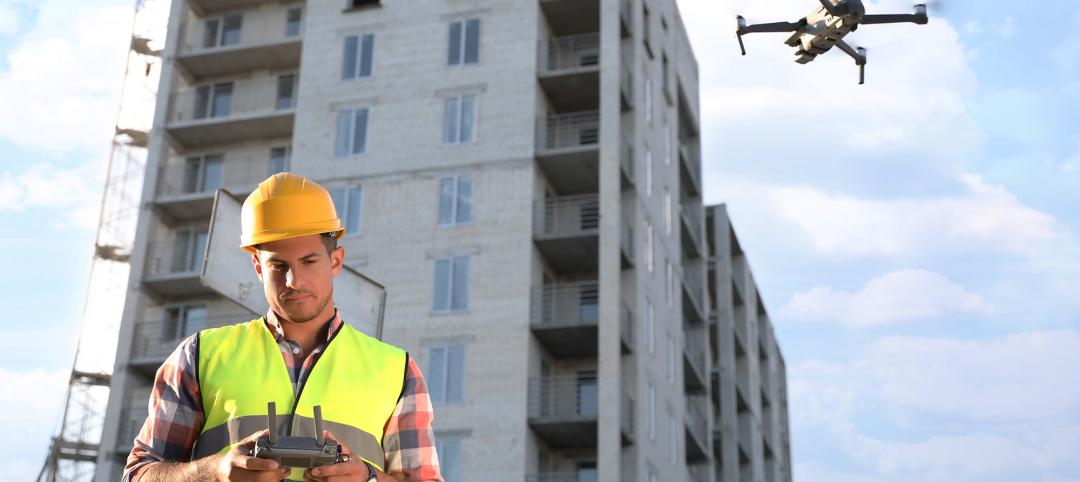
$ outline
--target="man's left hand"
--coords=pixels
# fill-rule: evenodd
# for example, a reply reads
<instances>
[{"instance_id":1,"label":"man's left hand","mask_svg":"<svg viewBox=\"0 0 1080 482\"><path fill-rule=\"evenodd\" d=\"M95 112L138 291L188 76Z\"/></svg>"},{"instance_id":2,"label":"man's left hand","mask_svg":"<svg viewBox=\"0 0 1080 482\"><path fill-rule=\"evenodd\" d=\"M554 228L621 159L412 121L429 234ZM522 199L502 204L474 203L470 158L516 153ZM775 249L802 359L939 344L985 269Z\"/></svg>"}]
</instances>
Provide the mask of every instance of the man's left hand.
<instances>
[{"instance_id":1,"label":"man's left hand","mask_svg":"<svg viewBox=\"0 0 1080 482\"><path fill-rule=\"evenodd\" d=\"M338 443L340 452L338 453L349 455L348 461L307 469L304 474L305 481L310 482L366 482L370 475L367 466L359 457L354 455L352 451L347 445L340 441L330 431L324 431L324 436L328 439Z\"/></svg>"}]
</instances>

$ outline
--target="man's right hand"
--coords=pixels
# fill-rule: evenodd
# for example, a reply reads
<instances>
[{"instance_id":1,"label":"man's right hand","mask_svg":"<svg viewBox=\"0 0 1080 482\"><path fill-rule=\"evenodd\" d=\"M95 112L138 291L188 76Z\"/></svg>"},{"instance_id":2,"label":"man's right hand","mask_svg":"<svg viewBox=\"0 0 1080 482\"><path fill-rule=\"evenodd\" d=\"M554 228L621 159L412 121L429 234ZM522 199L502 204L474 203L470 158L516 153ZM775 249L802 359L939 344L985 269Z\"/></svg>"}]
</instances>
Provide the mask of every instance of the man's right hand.
<instances>
[{"instance_id":1,"label":"man's right hand","mask_svg":"<svg viewBox=\"0 0 1080 482\"><path fill-rule=\"evenodd\" d=\"M217 470L217 479L222 482L277 482L287 477L290 472L289 468L280 467L276 461L271 459L262 459L249 455L259 437L268 434L268 430L262 430L244 439L229 452L222 455L216 466Z\"/></svg>"}]
</instances>

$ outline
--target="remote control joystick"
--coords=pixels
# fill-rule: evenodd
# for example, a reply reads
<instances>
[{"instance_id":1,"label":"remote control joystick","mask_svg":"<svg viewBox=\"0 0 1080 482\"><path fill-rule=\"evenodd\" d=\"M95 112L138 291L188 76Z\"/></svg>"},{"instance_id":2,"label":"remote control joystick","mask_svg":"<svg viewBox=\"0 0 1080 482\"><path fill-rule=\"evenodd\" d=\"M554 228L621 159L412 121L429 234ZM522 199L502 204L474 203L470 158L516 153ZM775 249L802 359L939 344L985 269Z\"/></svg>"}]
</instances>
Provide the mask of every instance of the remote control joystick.
<instances>
[{"instance_id":1,"label":"remote control joystick","mask_svg":"<svg viewBox=\"0 0 1080 482\"><path fill-rule=\"evenodd\" d=\"M267 408L267 416L268 434L258 438L255 446L249 454L259 458L276 460L280 466L294 468L309 468L337 463L344 461L339 444L333 441L326 440L323 434L323 424L321 410L321 406L313 406L315 437L306 437L286 435L281 437L277 433L276 406L275 402L269 402Z\"/></svg>"}]
</instances>

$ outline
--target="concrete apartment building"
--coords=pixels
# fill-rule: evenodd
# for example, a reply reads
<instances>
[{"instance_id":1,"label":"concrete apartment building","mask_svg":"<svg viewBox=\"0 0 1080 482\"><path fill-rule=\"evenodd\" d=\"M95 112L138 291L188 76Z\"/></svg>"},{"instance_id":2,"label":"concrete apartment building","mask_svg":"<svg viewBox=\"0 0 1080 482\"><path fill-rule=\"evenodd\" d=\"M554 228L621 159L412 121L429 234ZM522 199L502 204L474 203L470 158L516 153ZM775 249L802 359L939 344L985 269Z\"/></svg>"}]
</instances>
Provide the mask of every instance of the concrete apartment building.
<instances>
[{"instance_id":1,"label":"concrete apartment building","mask_svg":"<svg viewBox=\"0 0 1080 482\"><path fill-rule=\"evenodd\" d=\"M697 66L674 0L173 0L128 291L96 480L117 480L143 419L155 370L180 340L202 328L244 321L255 317L201 284L199 276L214 192L220 187L243 197L270 173L287 170L311 177L330 189L349 233L343 240L347 263L388 287L383 339L406 349L421 363L435 405L438 448L447 481L790 481L784 365L769 320L723 206L702 205Z\"/></svg>"}]
</instances>

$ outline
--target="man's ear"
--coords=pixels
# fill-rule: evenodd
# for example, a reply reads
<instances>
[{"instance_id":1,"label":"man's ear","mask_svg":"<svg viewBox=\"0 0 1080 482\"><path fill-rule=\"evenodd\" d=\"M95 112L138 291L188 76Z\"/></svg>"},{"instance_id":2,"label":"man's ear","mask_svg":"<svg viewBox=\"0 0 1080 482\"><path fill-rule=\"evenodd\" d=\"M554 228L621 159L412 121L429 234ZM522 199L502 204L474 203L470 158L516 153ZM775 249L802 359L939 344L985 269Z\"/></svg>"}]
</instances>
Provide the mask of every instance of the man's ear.
<instances>
[{"instance_id":1,"label":"man's ear","mask_svg":"<svg viewBox=\"0 0 1080 482\"><path fill-rule=\"evenodd\" d=\"M258 253L251 254L251 261L253 265L260 282L263 282L263 278L262 267L260 259Z\"/></svg>"},{"instance_id":2,"label":"man's ear","mask_svg":"<svg viewBox=\"0 0 1080 482\"><path fill-rule=\"evenodd\" d=\"M341 269L343 265L345 251L343 246L339 246L330 253L331 266L332 272L332 276L337 276Z\"/></svg>"}]
</instances>

